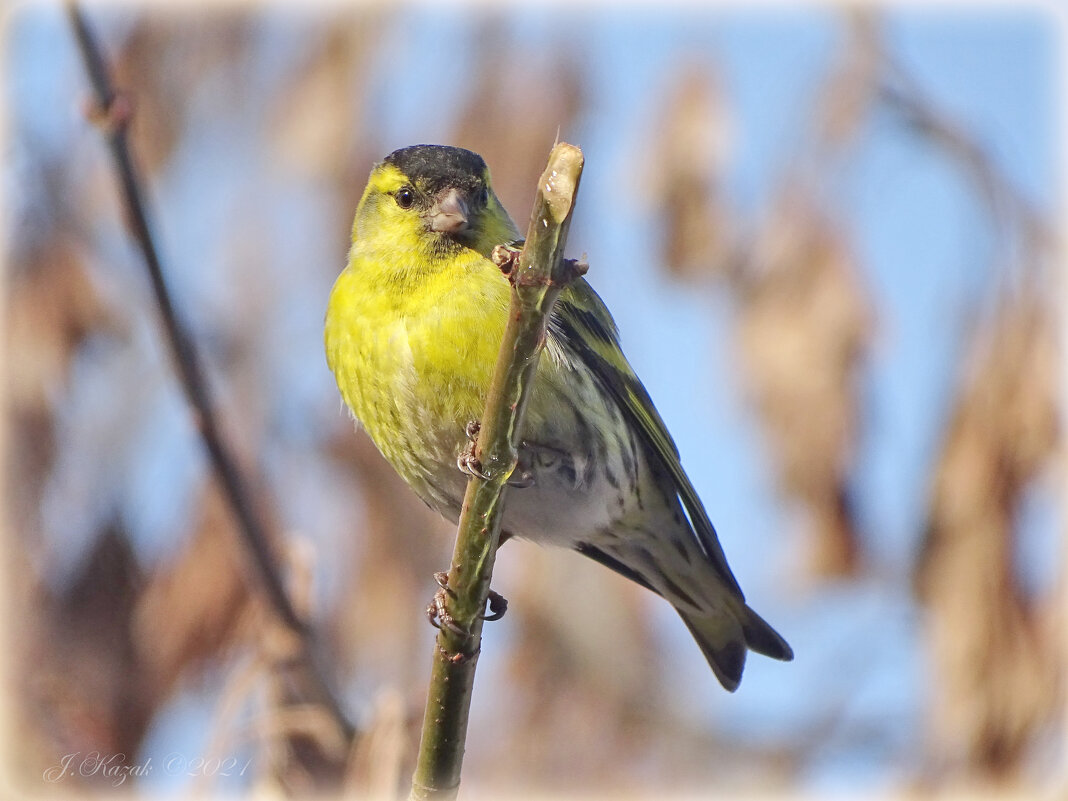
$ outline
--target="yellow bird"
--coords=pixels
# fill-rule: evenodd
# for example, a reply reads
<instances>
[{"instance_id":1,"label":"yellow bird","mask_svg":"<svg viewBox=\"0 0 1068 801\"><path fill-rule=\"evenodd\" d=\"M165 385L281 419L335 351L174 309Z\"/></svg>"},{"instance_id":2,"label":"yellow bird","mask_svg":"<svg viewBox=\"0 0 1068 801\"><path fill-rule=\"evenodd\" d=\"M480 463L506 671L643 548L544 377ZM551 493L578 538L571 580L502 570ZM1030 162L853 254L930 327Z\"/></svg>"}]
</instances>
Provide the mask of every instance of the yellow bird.
<instances>
[{"instance_id":1,"label":"yellow bird","mask_svg":"<svg viewBox=\"0 0 1068 801\"><path fill-rule=\"evenodd\" d=\"M457 468L457 458L467 445L467 425L481 416L505 326L510 294L509 282L489 257L495 246L516 241L519 232L495 195L484 159L471 151L439 145L418 145L395 151L374 167L356 212L349 262L333 286L325 319L326 357L344 401L392 466L428 505L456 522L468 477ZM740 682L748 649L781 660L792 660L790 645L747 605L704 508L681 465L677 449L648 394L623 355L613 317L589 284L580 278L561 293L549 322L547 342L531 392L517 471L525 480L507 496L501 534L572 548L663 596L679 612L723 686L732 692Z\"/></svg>"}]
</instances>

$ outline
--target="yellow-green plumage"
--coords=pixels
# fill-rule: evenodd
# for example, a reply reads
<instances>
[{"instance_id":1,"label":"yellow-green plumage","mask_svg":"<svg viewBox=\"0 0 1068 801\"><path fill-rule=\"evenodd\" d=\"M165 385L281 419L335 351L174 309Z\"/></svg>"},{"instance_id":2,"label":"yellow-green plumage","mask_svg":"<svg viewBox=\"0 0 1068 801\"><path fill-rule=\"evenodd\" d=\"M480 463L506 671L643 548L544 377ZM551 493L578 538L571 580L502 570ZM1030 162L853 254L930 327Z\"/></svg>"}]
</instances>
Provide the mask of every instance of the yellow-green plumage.
<instances>
[{"instance_id":1,"label":"yellow-green plumage","mask_svg":"<svg viewBox=\"0 0 1068 801\"><path fill-rule=\"evenodd\" d=\"M456 519L467 478L456 468L456 457L466 443L465 425L481 416L505 324L511 288L489 256L495 246L516 240L517 230L493 193L485 165L479 156L462 149L423 145L396 151L374 169L357 211L348 265L334 285L326 317L326 355L344 400L385 457L422 498L451 519ZM670 435L622 353L612 317L587 282L580 280L562 292L550 321L548 341L529 400L519 467L533 485L509 492L503 526L507 534L574 548L661 594L679 610L723 685L733 690L740 679L747 648L784 660L792 657L789 646L746 605L705 512L682 467Z\"/></svg>"}]
</instances>

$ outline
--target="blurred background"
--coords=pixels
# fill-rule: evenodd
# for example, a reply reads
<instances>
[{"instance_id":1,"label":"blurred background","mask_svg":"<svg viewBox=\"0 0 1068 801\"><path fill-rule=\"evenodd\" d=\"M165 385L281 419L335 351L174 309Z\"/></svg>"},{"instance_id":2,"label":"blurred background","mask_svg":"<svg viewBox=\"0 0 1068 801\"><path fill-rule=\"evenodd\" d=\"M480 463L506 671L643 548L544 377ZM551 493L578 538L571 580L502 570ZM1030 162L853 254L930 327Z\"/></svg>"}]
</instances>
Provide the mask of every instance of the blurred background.
<instances>
[{"instance_id":1,"label":"blurred background","mask_svg":"<svg viewBox=\"0 0 1068 801\"><path fill-rule=\"evenodd\" d=\"M3 704L10 742L6 782L38 791L110 792L116 784L149 796L264 790L285 796L338 787L389 798L409 782L434 645L423 609L450 557L453 531L403 486L343 410L322 352L321 327L329 288L345 261L352 215L372 164L395 148L424 141L462 145L485 156L502 199L524 229L536 181L556 137L582 146L587 163L569 244L619 322L624 348L671 429L750 603L791 641L798 658L788 665L752 656L739 692L723 693L676 614L659 599L582 557L510 541L500 554L493 585L512 602L507 617L486 629L464 772L465 793L923 795L969 790L1060 797L1068 790L1062 428L1063 15L1039 5L907 7L569 7L263 5L152 7L88 4L85 9L134 113L130 136L175 304L205 364L221 427L237 453L296 603L318 631L319 666L356 730L351 737L292 680L293 645L247 580L249 564L178 382L143 266L128 234L106 143L84 114L90 88L61 4L9 4L3 34L4 581L10 658Z\"/></svg>"}]
</instances>

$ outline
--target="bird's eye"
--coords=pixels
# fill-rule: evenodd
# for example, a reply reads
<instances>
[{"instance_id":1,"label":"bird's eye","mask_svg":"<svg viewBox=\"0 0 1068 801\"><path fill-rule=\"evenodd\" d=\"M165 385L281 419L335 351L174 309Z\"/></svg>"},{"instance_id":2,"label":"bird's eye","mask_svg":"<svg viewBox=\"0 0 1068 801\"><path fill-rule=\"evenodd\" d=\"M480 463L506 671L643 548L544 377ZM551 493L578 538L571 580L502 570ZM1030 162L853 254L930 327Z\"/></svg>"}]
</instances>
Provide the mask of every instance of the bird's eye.
<instances>
[{"instance_id":1,"label":"bird's eye","mask_svg":"<svg viewBox=\"0 0 1068 801\"><path fill-rule=\"evenodd\" d=\"M396 192L395 199L398 206L403 209L408 209L412 207L415 201L415 192L409 187L404 187Z\"/></svg>"},{"instance_id":2,"label":"bird's eye","mask_svg":"<svg viewBox=\"0 0 1068 801\"><path fill-rule=\"evenodd\" d=\"M477 196L477 200L479 205L485 207L488 202L488 187L483 186L480 190Z\"/></svg>"}]
</instances>

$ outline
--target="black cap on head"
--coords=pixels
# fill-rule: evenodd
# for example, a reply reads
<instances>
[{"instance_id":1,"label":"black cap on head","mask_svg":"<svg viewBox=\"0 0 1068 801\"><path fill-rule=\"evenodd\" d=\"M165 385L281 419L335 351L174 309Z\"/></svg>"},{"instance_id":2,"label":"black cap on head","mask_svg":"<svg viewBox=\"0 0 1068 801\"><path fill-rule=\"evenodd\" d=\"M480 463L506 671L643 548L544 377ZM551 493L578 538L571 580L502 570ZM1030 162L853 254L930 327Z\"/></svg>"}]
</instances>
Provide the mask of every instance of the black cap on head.
<instances>
[{"instance_id":1,"label":"black cap on head","mask_svg":"<svg viewBox=\"0 0 1068 801\"><path fill-rule=\"evenodd\" d=\"M446 187L454 187L462 189L473 189L479 184L486 167L484 160L477 154L468 150L450 146L421 144L407 147L395 151L384 158L384 163L393 165L429 193L433 194Z\"/></svg>"}]
</instances>

